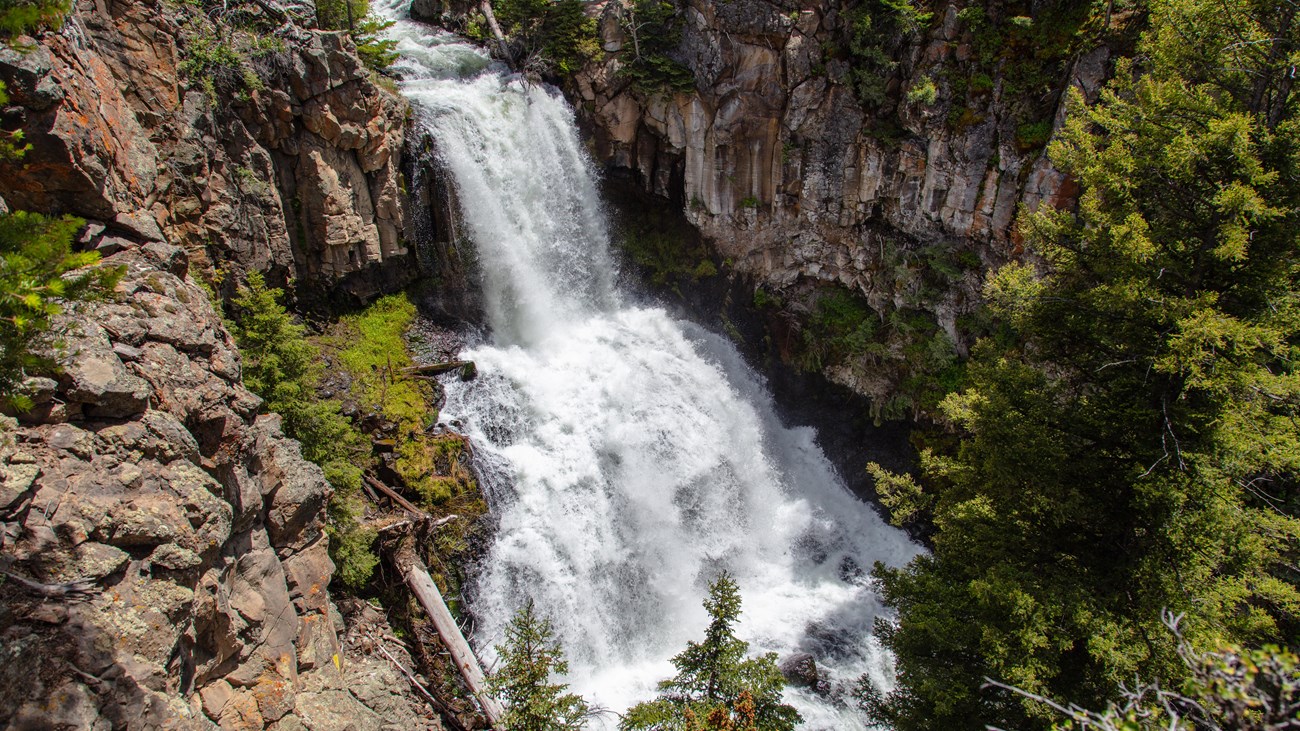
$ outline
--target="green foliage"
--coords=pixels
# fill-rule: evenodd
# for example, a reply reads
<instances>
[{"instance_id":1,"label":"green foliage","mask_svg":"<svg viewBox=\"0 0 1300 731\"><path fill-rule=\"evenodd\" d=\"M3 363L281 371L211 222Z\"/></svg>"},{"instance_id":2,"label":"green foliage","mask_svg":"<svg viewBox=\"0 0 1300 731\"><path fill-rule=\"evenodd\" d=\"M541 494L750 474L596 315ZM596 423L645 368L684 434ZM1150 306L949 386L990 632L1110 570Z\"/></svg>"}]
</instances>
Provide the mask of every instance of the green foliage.
<instances>
[{"instance_id":1,"label":"green foliage","mask_svg":"<svg viewBox=\"0 0 1300 731\"><path fill-rule=\"evenodd\" d=\"M995 78L1000 79L1002 87L1001 104L1017 118L1016 143L1023 152L1045 145L1051 130L1050 119L1055 110L1068 68L1077 55L1099 41L1107 31L1105 20L1120 2L1050 0L1036 3L990 3L969 6L958 12L958 18L971 36L974 68L963 72L954 85L957 92L970 94L965 102L973 107L987 102L979 100L993 90ZM970 118L951 116L948 123L959 130L970 124Z\"/></svg>"},{"instance_id":2,"label":"green foliage","mask_svg":"<svg viewBox=\"0 0 1300 731\"><path fill-rule=\"evenodd\" d=\"M256 46L255 38L248 33L223 24L212 23L204 14L196 14L183 28L180 47L183 60L178 67L190 84L197 84L214 104L224 94L243 94L264 88L264 84L252 65L248 52Z\"/></svg>"},{"instance_id":3,"label":"green foliage","mask_svg":"<svg viewBox=\"0 0 1300 731\"><path fill-rule=\"evenodd\" d=\"M52 321L70 303L103 298L112 292L123 273L121 268L93 267L100 259L98 252L73 252L72 241L85 222L71 217L52 218L20 211L0 216L0 403L6 402L24 409L30 405L16 390L30 370L51 371L55 366L51 358L57 348L59 332Z\"/></svg>"},{"instance_id":4,"label":"green foliage","mask_svg":"<svg viewBox=\"0 0 1300 731\"><path fill-rule=\"evenodd\" d=\"M357 465L369 457L368 441L342 413L339 401L320 399L317 393L322 372L320 350L307 340L304 326L296 323L281 303L283 291L267 286L260 273L252 272L232 303L232 330L243 356L243 378L246 387L264 399L268 409L282 415L285 433L301 443L304 458L321 466L334 490L329 503L331 551L340 579L353 590L366 585L378 560L371 548L375 538L375 531L361 527L359 520L365 511L361 496L362 469Z\"/></svg>"},{"instance_id":5,"label":"green foliage","mask_svg":"<svg viewBox=\"0 0 1300 731\"><path fill-rule=\"evenodd\" d=\"M384 21L373 16L367 16L356 24L353 39L357 50L357 54L366 65L373 70L381 72L391 67L399 57L399 53L395 50L398 42L381 38L381 34L395 23L388 21Z\"/></svg>"},{"instance_id":6,"label":"green foliage","mask_svg":"<svg viewBox=\"0 0 1300 731\"><path fill-rule=\"evenodd\" d=\"M932 501L931 496L923 492L921 487L911 475L897 475L889 472L875 462L868 463L867 470L874 480L874 486L881 504L889 511L891 524L900 527L917 521L920 516L929 509ZM932 458L928 451L922 454L923 464Z\"/></svg>"},{"instance_id":7,"label":"green foliage","mask_svg":"<svg viewBox=\"0 0 1300 731\"><path fill-rule=\"evenodd\" d=\"M362 20L369 15L369 0L318 0L315 2L317 17L317 23L320 28L326 30L344 30L353 31Z\"/></svg>"},{"instance_id":8,"label":"green foliage","mask_svg":"<svg viewBox=\"0 0 1300 731\"><path fill-rule=\"evenodd\" d=\"M9 37L29 34L39 31L60 29L72 7L72 0L0 0L0 36Z\"/></svg>"},{"instance_id":9,"label":"green foliage","mask_svg":"<svg viewBox=\"0 0 1300 731\"><path fill-rule=\"evenodd\" d=\"M681 91L688 92L694 89L695 81L692 71L670 56L681 39L683 12L675 3L664 0L635 0L625 10L623 26L631 41L631 57L624 51L624 64L618 74L630 81L633 86L646 94Z\"/></svg>"},{"instance_id":10,"label":"green foliage","mask_svg":"<svg viewBox=\"0 0 1300 731\"><path fill-rule=\"evenodd\" d=\"M1158 680L1122 687L1117 698L1109 700L1104 711L1091 711L1074 704L1064 706L1050 699L1004 684L992 684L1052 709L1060 719L1052 727L1054 731L1195 731L1201 729L1231 729L1235 731L1276 731L1300 727L1300 659L1293 650L1270 644L1254 650L1228 644L1210 652L1199 652L1183 639L1179 625L1181 617L1166 616L1166 622L1178 643L1178 653L1188 677L1187 682L1170 684Z\"/></svg>"},{"instance_id":11,"label":"green foliage","mask_svg":"<svg viewBox=\"0 0 1300 731\"><path fill-rule=\"evenodd\" d=\"M596 20L587 16L582 0L497 0L493 10L510 44L516 65L521 68L546 73L569 75L577 71L600 51Z\"/></svg>"},{"instance_id":12,"label":"green foliage","mask_svg":"<svg viewBox=\"0 0 1300 731\"><path fill-rule=\"evenodd\" d=\"M0 161L13 161L19 159L31 148L30 144L24 143L24 131L19 129L14 131L0 130ZM0 106L6 105L10 101L5 84L0 81Z\"/></svg>"},{"instance_id":13,"label":"green foliage","mask_svg":"<svg viewBox=\"0 0 1300 731\"><path fill-rule=\"evenodd\" d=\"M850 80L861 102L869 108L878 107L886 101L886 86L891 73L899 66L894 57L900 47L917 35L932 19L932 14L919 9L913 0L864 0L861 4L845 12L851 33L848 42L851 66Z\"/></svg>"},{"instance_id":14,"label":"green foliage","mask_svg":"<svg viewBox=\"0 0 1300 731\"><path fill-rule=\"evenodd\" d=\"M717 274L717 267L708 257L708 252L699 241L692 242L681 236L657 231L648 227L625 231L619 242L622 248L638 266L645 268L651 281L658 286L674 285L683 280L697 281Z\"/></svg>"},{"instance_id":15,"label":"green foliage","mask_svg":"<svg viewBox=\"0 0 1300 731\"><path fill-rule=\"evenodd\" d=\"M506 731L578 731L591 714L588 705L579 695L564 692L568 685L550 682L552 675L563 675L569 671L562 648L555 639L550 620L538 615L531 598L515 615L505 631L505 644L496 646L502 667L489 679L489 689L503 701L506 711L501 723Z\"/></svg>"},{"instance_id":16,"label":"green foliage","mask_svg":"<svg viewBox=\"0 0 1300 731\"><path fill-rule=\"evenodd\" d=\"M915 417L917 413L936 408L943 395L960 385L964 370L957 357L956 346L928 312L916 306L877 312L858 292L835 286L823 286L812 295L812 311L805 321L796 363L805 370L845 369L865 383L871 384L872 416L878 421ZM922 271L928 276L950 269L956 277L970 264L955 250L898 253L899 259L887 260L878 281L885 283L892 274L897 291L917 290L915 278ZM929 291L922 276L920 291L923 296Z\"/></svg>"},{"instance_id":17,"label":"green foliage","mask_svg":"<svg viewBox=\"0 0 1300 731\"><path fill-rule=\"evenodd\" d=\"M712 618L702 643L690 642L685 650L672 659L678 675L659 684L660 693L657 699L631 707L620 724L621 730L647 729L657 731L694 731L698 729L733 729L738 722L742 728L757 731L791 731L802 719L794 708L780 702L785 681L777 666L775 653L747 659L748 644L735 637L733 627L740 614L741 599L735 582L725 573L712 583L704 607Z\"/></svg>"},{"instance_id":18,"label":"green foliage","mask_svg":"<svg viewBox=\"0 0 1300 731\"><path fill-rule=\"evenodd\" d=\"M803 338L807 355L812 359L804 365L810 370L815 370L852 358L866 355L870 346L874 341L882 319L861 296L846 289L834 288L826 291L817 298L814 310L803 332Z\"/></svg>"},{"instance_id":19,"label":"green foliage","mask_svg":"<svg viewBox=\"0 0 1300 731\"><path fill-rule=\"evenodd\" d=\"M783 306L784 302L780 296L772 293L760 286L755 288L753 299L753 305L756 309L779 308Z\"/></svg>"},{"instance_id":20,"label":"green foliage","mask_svg":"<svg viewBox=\"0 0 1300 731\"><path fill-rule=\"evenodd\" d=\"M986 676L1033 694L1100 706L1136 674L1180 683L1190 675L1159 619L1162 608L1186 615L1186 638L1193 646L1295 644L1300 640L1300 520L1300 374L1300 309L1296 237L1300 212L1300 118L1288 74L1300 57L1298 13L1254 0L1164 0L1151 3L1150 27L1139 48L1142 65L1124 62L1094 108L1075 95L1067 125L1049 149L1054 161L1078 180L1083 190L1077 214L1043 209L1020 222L1030 248L1046 263L1042 272L1016 264L991 277L985 292L1000 336L982 341L972 352L965 389L944 399L944 413L960 437L955 448L934 454L916 484L934 507L934 552L901 569L877 568L886 602L898 610L898 623L880 626L881 639L897 656L899 688L886 697L866 698L870 711L897 729L1049 728L1052 711L1027 697L980 690Z\"/></svg>"},{"instance_id":21,"label":"green foliage","mask_svg":"<svg viewBox=\"0 0 1300 731\"><path fill-rule=\"evenodd\" d=\"M908 101L915 104L928 105L932 105L937 101L938 95L938 90L933 78L927 76L908 90L907 97Z\"/></svg>"},{"instance_id":22,"label":"green foliage","mask_svg":"<svg viewBox=\"0 0 1300 731\"><path fill-rule=\"evenodd\" d=\"M1052 130L1052 124L1050 120L1042 120L1035 122L1025 123L1017 126L1015 139L1017 147L1022 151L1026 151L1041 147L1047 144L1051 136Z\"/></svg>"},{"instance_id":23,"label":"green foliage","mask_svg":"<svg viewBox=\"0 0 1300 731\"><path fill-rule=\"evenodd\" d=\"M379 298L363 312L343 318L333 339L341 345L337 357L353 379L352 392L364 407L391 423L396 459L394 467L404 484L417 492L427 506L435 505L474 490L474 480L463 459L469 452L464 439L453 435L434 437L425 433L437 420L437 412L431 406L433 391L427 383L405 375L402 369L412 364L404 338L417 313L407 296L400 294Z\"/></svg>"}]
</instances>

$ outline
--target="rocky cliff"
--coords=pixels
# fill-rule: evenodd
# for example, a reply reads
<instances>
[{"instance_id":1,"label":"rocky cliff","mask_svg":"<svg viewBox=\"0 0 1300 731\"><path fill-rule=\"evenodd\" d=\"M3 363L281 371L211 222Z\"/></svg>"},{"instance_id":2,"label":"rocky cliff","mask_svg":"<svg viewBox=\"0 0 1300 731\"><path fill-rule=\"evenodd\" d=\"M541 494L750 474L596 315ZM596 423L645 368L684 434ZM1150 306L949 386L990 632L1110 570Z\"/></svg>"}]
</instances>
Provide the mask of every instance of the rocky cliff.
<instances>
[{"instance_id":1,"label":"rocky cliff","mask_svg":"<svg viewBox=\"0 0 1300 731\"><path fill-rule=\"evenodd\" d=\"M296 289L299 303L318 304L394 289L417 275L400 167L408 109L359 58L347 35L314 30L273 3L221 4L89 0L76 5L61 30L0 45L0 76L11 98L2 120L30 146L20 159L0 159L0 207L84 217L79 246L99 251L126 274L108 301L80 305L61 316L60 370L27 380L33 410L0 418L0 728L441 729L441 724L402 674L414 664L381 615L360 601L335 602L327 591L334 572L325 527L331 485L241 381L241 357L212 300L214 287L228 292L254 269Z\"/></svg>"},{"instance_id":2,"label":"rocky cliff","mask_svg":"<svg viewBox=\"0 0 1300 731\"><path fill-rule=\"evenodd\" d=\"M323 525L330 488L319 467L302 459L297 443L282 436L279 416L263 413L260 400L240 385L240 355L203 289L189 277L185 251L164 242L131 245L104 263L127 268L115 299L68 313L64 371L56 378L32 378L27 385L37 406L18 420L0 416L0 566L6 573L0 588L0 724L13 729L203 728L248 729L441 728L420 703L406 696L407 681L386 659L363 648L385 630L382 620L353 621L348 639L342 616L327 592L333 570Z\"/></svg>"},{"instance_id":3,"label":"rocky cliff","mask_svg":"<svg viewBox=\"0 0 1300 731\"><path fill-rule=\"evenodd\" d=\"M969 341L960 320L974 309L985 270L1021 253L1014 219L1021 207L1072 206L1075 188L1045 157L1044 142L1064 117L1067 88L1076 88L1092 100L1109 72L1112 52L1095 28L1087 39L1068 3L920 2L932 11L914 32L892 29L879 40L879 49L863 49L865 29L886 27L890 3L848 0L801 4L776 0L686 0L677 12L679 38L663 55L687 67L696 81L690 92L655 90L633 83L625 68L636 61L628 5L612 2L600 6L600 31L604 52L568 85L593 137L595 154L613 174L676 205L735 269L785 297L785 318L797 331L816 307L812 291L832 284L864 298L887 330L890 313L913 310L926 314L959 352ZM883 402L907 374L879 375L907 344L881 336L880 348L893 354L820 365L835 379ZM864 53L875 50L887 60L864 70ZM863 102L863 74L878 94L870 103Z\"/></svg>"},{"instance_id":4,"label":"rocky cliff","mask_svg":"<svg viewBox=\"0 0 1300 731\"><path fill-rule=\"evenodd\" d=\"M31 148L20 160L0 162L3 195L11 208L80 215L90 221L91 244L111 254L120 236L179 244L206 271L265 271L273 281L313 283L304 293L333 288L362 297L409 280L415 269L407 246L408 218L399 168L407 111L404 101L381 86L357 56L345 34L307 30L289 21L269 32L269 16L230 21L197 5L174 5L157 0L83 0L60 31L0 49L0 74L16 106L6 112L10 126L21 126Z\"/></svg>"}]
</instances>

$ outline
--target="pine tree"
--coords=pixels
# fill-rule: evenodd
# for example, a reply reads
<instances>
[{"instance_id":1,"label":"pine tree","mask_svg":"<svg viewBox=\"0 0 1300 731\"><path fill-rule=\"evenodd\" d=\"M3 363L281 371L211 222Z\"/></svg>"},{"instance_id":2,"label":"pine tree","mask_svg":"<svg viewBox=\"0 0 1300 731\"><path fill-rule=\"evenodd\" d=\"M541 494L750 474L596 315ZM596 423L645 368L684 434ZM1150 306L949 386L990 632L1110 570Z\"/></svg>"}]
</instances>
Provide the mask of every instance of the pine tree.
<instances>
[{"instance_id":1,"label":"pine tree","mask_svg":"<svg viewBox=\"0 0 1300 731\"><path fill-rule=\"evenodd\" d=\"M550 682L553 675L567 673L569 668L562 649L556 640L550 620L538 615L531 598L516 614L507 628L505 644L496 647L503 665L489 680L490 689L504 702L506 711L502 724L507 731L575 731L582 728L590 713L589 707L579 695L564 692L568 685Z\"/></svg>"},{"instance_id":2,"label":"pine tree","mask_svg":"<svg viewBox=\"0 0 1300 731\"><path fill-rule=\"evenodd\" d=\"M69 303L100 298L111 292L123 273L120 268L93 267L100 259L98 252L73 252L72 241L85 222L71 217L53 218L22 211L0 215L0 403L7 402L20 408L28 405L26 399L15 391L31 370L49 372L56 367L51 357L57 349L60 333L53 320Z\"/></svg>"},{"instance_id":3,"label":"pine tree","mask_svg":"<svg viewBox=\"0 0 1300 731\"><path fill-rule=\"evenodd\" d=\"M233 322L231 328L243 356L243 378L245 386L265 400L268 410L281 414L286 434L299 441L305 458L321 466L334 491L329 504L331 551L340 579L349 587L358 588L367 583L379 558L370 550L376 533L358 524L365 507L361 500L362 462L368 450L365 438L341 411L341 404L336 400L320 398L317 391L323 368L319 351L306 337L306 327L295 322L282 303L283 291L268 286L259 272L252 272L232 303Z\"/></svg>"},{"instance_id":4,"label":"pine tree","mask_svg":"<svg viewBox=\"0 0 1300 731\"><path fill-rule=\"evenodd\" d=\"M868 711L899 729L1047 728L1054 719L1048 709L1021 696L981 688L986 676L1032 693L1097 707L1135 676L1180 680L1188 674L1159 618L1165 608L1184 615L1187 641L1203 647L1225 640L1249 646L1300 642L1300 424L1300 299L1300 246L1300 122L1292 81L1300 55L1300 25L1294 5L1260 0L1162 0L1151 3L1150 25L1135 61L1122 61L1098 103L1089 109L1075 94L1069 121L1050 151L1054 161L1077 179L1083 191L1077 213L1044 210L1021 220L1021 231L1044 265L1010 265L991 278L985 291L1000 330L973 350L968 389L945 400L944 411L961 440L956 450L928 455L919 481L886 480L890 500L907 510L932 509L937 530L933 552L902 569L877 568L886 601L898 610L897 624L881 624L881 637L897 656L899 688L887 697L867 697Z\"/></svg>"},{"instance_id":5,"label":"pine tree","mask_svg":"<svg viewBox=\"0 0 1300 731\"><path fill-rule=\"evenodd\" d=\"M624 731L643 729L658 731L742 731L790 731L802 720L795 708L780 702L785 680L777 666L777 656L773 653L747 659L748 644L735 636L733 627L740 614L741 601L737 584L725 572L712 583L704 607L712 618L702 643L689 642L686 649L672 659L678 675L659 684L659 698L630 708L619 727Z\"/></svg>"}]
</instances>

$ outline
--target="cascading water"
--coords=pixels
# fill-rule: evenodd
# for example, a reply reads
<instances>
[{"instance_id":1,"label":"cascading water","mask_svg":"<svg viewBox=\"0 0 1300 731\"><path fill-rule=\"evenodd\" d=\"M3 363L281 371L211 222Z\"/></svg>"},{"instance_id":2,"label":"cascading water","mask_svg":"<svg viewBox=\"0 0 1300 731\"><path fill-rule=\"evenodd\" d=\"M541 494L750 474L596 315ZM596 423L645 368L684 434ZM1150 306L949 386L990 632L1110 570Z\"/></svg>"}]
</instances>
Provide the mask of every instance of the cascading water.
<instances>
[{"instance_id":1,"label":"cascading water","mask_svg":"<svg viewBox=\"0 0 1300 731\"><path fill-rule=\"evenodd\" d=\"M473 439L497 532L469 602L478 621L475 644L490 657L514 611L529 597L552 620L569 659L571 688L614 712L653 697L656 682L674 673L668 659L702 634L708 619L701 605L710 580L725 569L736 577L744 602L738 633L757 652L811 652L833 683L844 687L866 672L879 687L891 685L891 661L870 635L879 607L866 571L875 560L898 565L918 550L848 492L821 452L810 429L782 427L761 381L746 367L729 341L653 308L637 306L621 295L591 166L577 135L572 112L557 94L508 76L479 50L402 17L404 0L394 0L379 10L398 22L388 33L399 42L403 87L456 183L466 225L477 252L492 340L464 354L478 363L480 378L469 384L450 384L444 416L460 421ZM787 697L803 713L807 729L861 729L865 722L841 700L791 688ZM616 725L611 716L592 727Z\"/></svg>"}]
</instances>

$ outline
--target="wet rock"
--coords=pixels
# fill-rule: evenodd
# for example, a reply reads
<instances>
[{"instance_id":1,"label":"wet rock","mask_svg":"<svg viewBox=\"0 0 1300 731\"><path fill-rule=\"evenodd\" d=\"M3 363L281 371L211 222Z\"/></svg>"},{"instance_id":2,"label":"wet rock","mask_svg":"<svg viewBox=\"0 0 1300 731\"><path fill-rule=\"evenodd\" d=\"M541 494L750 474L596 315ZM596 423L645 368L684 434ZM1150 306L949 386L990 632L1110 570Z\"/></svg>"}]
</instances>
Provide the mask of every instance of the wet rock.
<instances>
[{"instance_id":1,"label":"wet rock","mask_svg":"<svg viewBox=\"0 0 1300 731\"><path fill-rule=\"evenodd\" d=\"M790 684L799 687L814 688L818 686L820 678L815 659L810 653L795 653L782 660L779 664L780 671Z\"/></svg>"}]
</instances>

